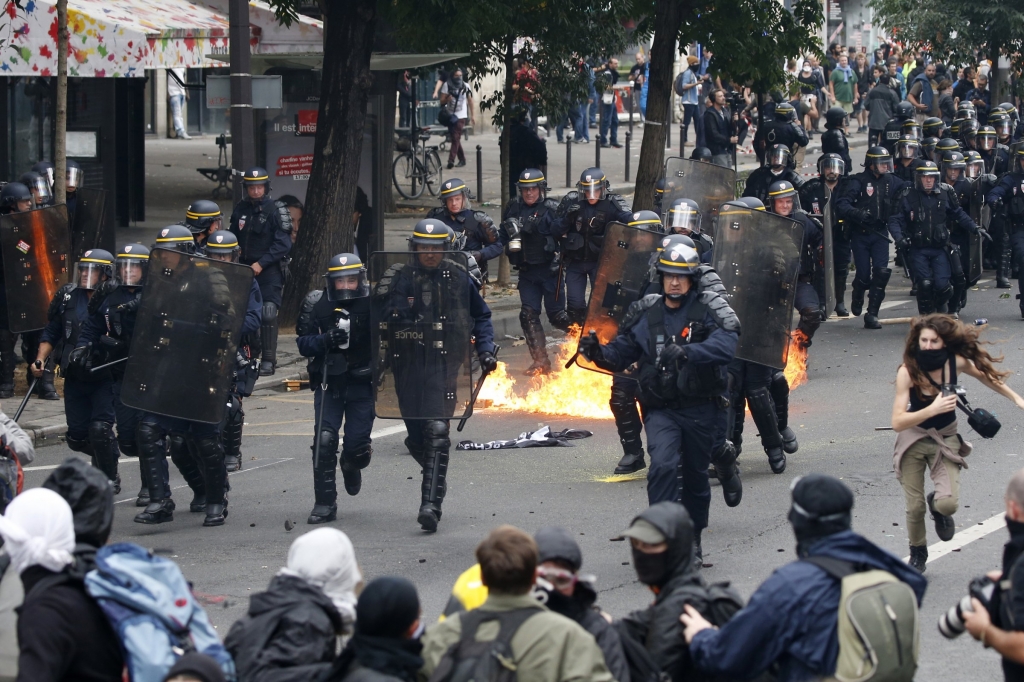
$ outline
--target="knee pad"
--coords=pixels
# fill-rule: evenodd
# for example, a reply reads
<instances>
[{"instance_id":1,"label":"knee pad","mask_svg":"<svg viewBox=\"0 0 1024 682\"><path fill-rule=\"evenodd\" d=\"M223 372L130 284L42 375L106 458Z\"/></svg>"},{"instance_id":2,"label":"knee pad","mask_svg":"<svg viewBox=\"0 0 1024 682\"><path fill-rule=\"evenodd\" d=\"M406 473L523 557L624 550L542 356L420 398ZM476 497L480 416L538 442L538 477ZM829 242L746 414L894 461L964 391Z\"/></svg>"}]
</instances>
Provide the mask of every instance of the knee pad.
<instances>
[{"instance_id":1,"label":"knee pad","mask_svg":"<svg viewBox=\"0 0 1024 682\"><path fill-rule=\"evenodd\" d=\"M266 325L272 324L277 321L278 313L278 304L271 302L264 302L262 310L262 323Z\"/></svg>"},{"instance_id":2,"label":"knee pad","mask_svg":"<svg viewBox=\"0 0 1024 682\"><path fill-rule=\"evenodd\" d=\"M343 465L348 465L352 468L357 469L364 469L370 464L372 453L372 448L369 444L362 447L350 450L343 450L342 455Z\"/></svg>"},{"instance_id":3,"label":"knee pad","mask_svg":"<svg viewBox=\"0 0 1024 682\"><path fill-rule=\"evenodd\" d=\"M220 438L216 435L210 435L195 440L195 444L198 456L207 466L211 465L223 460L223 450Z\"/></svg>"},{"instance_id":4,"label":"knee pad","mask_svg":"<svg viewBox=\"0 0 1024 682\"><path fill-rule=\"evenodd\" d=\"M773 374L770 385L770 392L772 397L775 402L779 402L784 400L788 400L790 389L788 382L783 371L778 371Z\"/></svg>"},{"instance_id":5,"label":"knee pad","mask_svg":"<svg viewBox=\"0 0 1024 682\"><path fill-rule=\"evenodd\" d=\"M763 444L766 448L781 447L782 440L778 425L778 419L774 404L767 387L760 387L747 392L747 399L753 421L758 429Z\"/></svg>"},{"instance_id":6,"label":"knee pad","mask_svg":"<svg viewBox=\"0 0 1024 682\"><path fill-rule=\"evenodd\" d=\"M804 308L799 311L800 317L800 326L807 331L809 335L813 335L821 323L821 312L819 308Z\"/></svg>"},{"instance_id":7,"label":"knee pad","mask_svg":"<svg viewBox=\"0 0 1024 682\"><path fill-rule=\"evenodd\" d=\"M102 421L94 421L90 423L88 428L89 438L93 443L102 443L106 444L114 441L113 426L111 423Z\"/></svg>"},{"instance_id":8,"label":"knee pad","mask_svg":"<svg viewBox=\"0 0 1024 682\"><path fill-rule=\"evenodd\" d=\"M887 284L893 271L889 268L877 268L873 270L871 286L875 288L884 288Z\"/></svg>"},{"instance_id":9,"label":"knee pad","mask_svg":"<svg viewBox=\"0 0 1024 682\"><path fill-rule=\"evenodd\" d=\"M139 453L136 441L128 434L124 434L118 433L117 440L118 447L121 453L128 457L138 457Z\"/></svg>"},{"instance_id":10,"label":"knee pad","mask_svg":"<svg viewBox=\"0 0 1024 682\"><path fill-rule=\"evenodd\" d=\"M714 451L711 456L712 463L720 470L730 470L735 465L737 458L736 448L731 441L727 439L722 446Z\"/></svg>"},{"instance_id":11,"label":"knee pad","mask_svg":"<svg viewBox=\"0 0 1024 682\"><path fill-rule=\"evenodd\" d=\"M424 426L424 442L427 447L434 450L447 450L450 446L449 433L450 435L450 426L448 422L443 420L428 420Z\"/></svg>"},{"instance_id":12,"label":"knee pad","mask_svg":"<svg viewBox=\"0 0 1024 682\"><path fill-rule=\"evenodd\" d=\"M337 452L339 440L338 433L330 429L322 429L317 436L319 443L321 457L333 455Z\"/></svg>"},{"instance_id":13,"label":"knee pad","mask_svg":"<svg viewBox=\"0 0 1024 682\"><path fill-rule=\"evenodd\" d=\"M145 421L139 424L136 434L139 453L144 457L160 457L165 455L166 445L166 435L162 429L155 424Z\"/></svg>"},{"instance_id":14,"label":"knee pad","mask_svg":"<svg viewBox=\"0 0 1024 682\"><path fill-rule=\"evenodd\" d=\"M226 423L233 425L240 425L244 423L244 418L245 414L240 400L234 397L228 407Z\"/></svg>"},{"instance_id":15,"label":"knee pad","mask_svg":"<svg viewBox=\"0 0 1024 682\"><path fill-rule=\"evenodd\" d=\"M92 454L91 440L87 437L83 439L79 439L75 438L70 435L66 435L66 442L69 449L75 452L86 454L91 456Z\"/></svg>"}]
</instances>

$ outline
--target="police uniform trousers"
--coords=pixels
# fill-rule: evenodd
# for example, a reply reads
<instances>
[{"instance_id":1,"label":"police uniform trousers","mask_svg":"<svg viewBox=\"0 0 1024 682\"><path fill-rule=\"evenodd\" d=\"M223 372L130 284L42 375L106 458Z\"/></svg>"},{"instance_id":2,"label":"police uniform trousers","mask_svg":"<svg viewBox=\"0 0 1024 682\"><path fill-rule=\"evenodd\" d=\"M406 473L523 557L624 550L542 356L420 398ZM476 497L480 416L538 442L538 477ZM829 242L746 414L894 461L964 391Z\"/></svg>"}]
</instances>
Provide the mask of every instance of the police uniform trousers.
<instances>
[{"instance_id":1,"label":"police uniform trousers","mask_svg":"<svg viewBox=\"0 0 1024 682\"><path fill-rule=\"evenodd\" d=\"M869 285L874 269L883 269L888 267L890 241L888 237L878 232L872 231L866 233L855 231L851 238L851 243L856 272L855 280L863 283L865 290Z\"/></svg>"},{"instance_id":2,"label":"police uniform trousers","mask_svg":"<svg viewBox=\"0 0 1024 682\"><path fill-rule=\"evenodd\" d=\"M342 448L346 451L356 451L370 444L371 440L370 435L374 421L372 388L370 383L349 381L344 383L329 383L325 392L318 384L314 392L314 415L322 415L322 421L316 424L315 433L319 433L325 429L333 433L336 438L343 431ZM325 454L321 449L321 457Z\"/></svg>"},{"instance_id":3,"label":"police uniform trousers","mask_svg":"<svg viewBox=\"0 0 1024 682\"><path fill-rule=\"evenodd\" d=\"M517 288L519 292L522 305L531 308L539 314L543 308L549 317L566 309L566 298L564 290L564 284L560 283L557 270L553 272L548 266L524 266L520 268ZM583 287L585 292L585 281Z\"/></svg>"},{"instance_id":4,"label":"police uniform trousers","mask_svg":"<svg viewBox=\"0 0 1024 682\"><path fill-rule=\"evenodd\" d=\"M928 280L932 282L933 291L938 292L946 289L950 282L951 273L949 256L945 249L937 247L911 247L910 252L910 267L915 278L919 280Z\"/></svg>"},{"instance_id":5,"label":"police uniform trousers","mask_svg":"<svg viewBox=\"0 0 1024 682\"><path fill-rule=\"evenodd\" d=\"M586 310L588 304L587 293L587 281L593 287L597 273L598 261L577 261L573 260L567 262L565 266L565 279L567 307L571 310Z\"/></svg>"},{"instance_id":6,"label":"police uniform trousers","mask_svg":"<svg viewBox=\"0 0 1024 682\"><path fill-rule=\"evenodd\" d=\"M843 273L844 278L852 259L852 245L850 237L844 238L839 234L839 230L833 230L833 255L834 271L837 273Z\"/></svg>"},{"instance_id":7,"label":"police uniform trousers","mask_svg":"<svg viewBox=\"0 0 1024 682\"><path fill-rule=\"evenodd\" d=\"M651 463L647 474L649 504L667 501L680 501L690 514L696 530L707 528L711 495L708 471L712 454L724 444L727 415L717 402L709 401L679 409L649 409L645 411L645 428Z\"/></svg>"},{"instance_id":8,"label":"police uniform trousers","mask_svg":"<svg viewBox=\"0 0 1024 682\"><path fill-rule=\"evenodd\" d=\"M1012 251L1012 269L1016 269L1018 274L1018 283L1019 289L1022 294L1021 300L1022 308L1024 312L1024 224L1014 225L1007 221L1006 228L1009 232L1009 241Z\"/></svg>"},{"instance_id":9,"label":"police uniform trousers","mask_svg":"<svg viewBox=\"0 0 1024 682\"><path fill-rule=\"evenodd\" d=\"M210 424L143 412L139 427L153 429L162 437L158 440L164 440L169 436L179 436L194 443L203 439L216 440L216 446L220 448L220 469L213 471L212 466L208 466L204 473L207 477L211 475L224 478L224 490L227 490L226 481L227 474L223 461L223 449L220 443L221 423ZM163 493L161 499L169 499L171 495L166 451L162 451L154 456L159 466ZM140 438L140 447L143 457L147 456ZM149 481L151 491L157 487L153 481ZM208 488L206 492L208 496L212 493ZM207 501L219 502L219 500L209 500Z\"/></svg>"},{"instance_id":10,"label":"police uniform trousers","mask_svg":"<svg viewBox=\"0 0 1024 682\"><path fill-rule=\"evenodd\" d=\"M112 379L94 382L77 380L66 376L64 383L64 398L68 440L87 441L89 434L89 425L93 422L104 422L112 425L116 422L115 405L115 385Z\"/></svg>"},{"instance_id":11,"label":"police uniform trousers","mask_svg":"<svg viewBox=\"0 0 1024 682\"><path fill-rule=\"evenodd\" d=\"M810 280L810 276L805 277L801 276L797 284L794 301L794 308L799 311L809 308L819 309L820 305L819 296L816 288Z\"/></svg>"},{"instance_id":12,"label":"police uniform trousers","mask_svg":"<svg viewBox=\"0 0 1024 682\"><path fill-rule=\"evenodd\" d=\"M257 283L264 303L273 303L280 307L282 301L282 297L284 282L284 277L280 265L275 263L262 270L260 274L255 277Z\"/></svg>"}]
</instances>

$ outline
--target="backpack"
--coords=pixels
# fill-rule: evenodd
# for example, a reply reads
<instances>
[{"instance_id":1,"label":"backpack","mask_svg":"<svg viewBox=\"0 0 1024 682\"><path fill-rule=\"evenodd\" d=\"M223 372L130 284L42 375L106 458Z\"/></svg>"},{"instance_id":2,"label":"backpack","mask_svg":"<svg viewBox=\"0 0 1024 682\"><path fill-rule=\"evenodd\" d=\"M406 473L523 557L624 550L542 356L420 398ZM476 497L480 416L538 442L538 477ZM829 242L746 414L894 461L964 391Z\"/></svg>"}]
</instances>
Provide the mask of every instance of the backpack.
<instances>
[{"instance_id":1,"label":"backpack","mask_svg":"<svg viewBox=\"0 0 1024 682\"><path fill-rule=\"evenodd\" d=\"M229 681L236 680L234 664L202 608L195 600L189 586L176 563L170 560L153 555L141 547L130 543L120 543L100 548L96 555L96 568L85 576L86 591L97 601L120 640L131 682L162 682L173 665L185 653L195 651L212 657L217 661Z\"/></svg>"},{"instance_id":2,"label":"backpack","mask_svg":"<svg viewBox=\"0 0 1024 682\"><path fill-rule=\"evenodd\" d=\"M683 88L684 83L683 78L686 70L679 72L674 81L673 87L675 94L680 97L684 97L686 92Z\"/></svg>"},{"instance_id":3,"label":"backpack","mask_svg":"<svg viewBox=\"0 0 1024 682\"><path fill-rule=\"evenodd\" d=\"M912 588L887 571L869 568L826 556L813 556L804 560L819 567L842 583L838 619L839 652L835 674L830 680L841 682L899 682L912 680L917 668L919 629L919 619L917 599Z\"/></svg>"},{"instance_id":4,"label":"backpack","mask_svg":"<svg viewBox=\"0 0 1024 682\"><path fill-rule=\"evenodd\" d=\"M511 640L521 625L541 610L538 604L537 608L532 607L499 612L477 609L459 614L461 626L461 637L443 656L428 682L515 682L517 678L516 663L511 647ZM500 631L493 641L476 641L476 633L482 623L498 620Z\"/></svg>"}]
</instances>

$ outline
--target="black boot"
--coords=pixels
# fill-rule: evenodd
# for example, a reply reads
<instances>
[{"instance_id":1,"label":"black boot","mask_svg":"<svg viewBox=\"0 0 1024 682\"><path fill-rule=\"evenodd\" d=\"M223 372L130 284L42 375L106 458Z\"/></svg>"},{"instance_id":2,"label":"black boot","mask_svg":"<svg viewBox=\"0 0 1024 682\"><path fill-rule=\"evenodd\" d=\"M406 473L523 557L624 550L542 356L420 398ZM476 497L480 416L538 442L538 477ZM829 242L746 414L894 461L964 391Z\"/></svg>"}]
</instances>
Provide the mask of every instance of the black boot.
<instances>
[{"instance_id":1,"label":"black boot","mask_svg":"<svg viewBox=\"0 0 1024 682\"><path fill-rule=\"evenodd\" d=\"M614 417L616 426L624 454L614 470L614 474L627 474L642 470L646 467L641 432L643 427L636 401L637 384L634 380L613 378L609 405Z\"/></svg>"},{"instance_id":2,"label":"black boot","mask_svg":"<svg viewBox=\"0 0 1024 682\"><path fill-rule=\"evenodd\" d=\"M567 308L567 315L571 324L579 325L581 328L585 323L587 315L587 308Z\"/></svg>"},{"instance_id":3,"label":"black boot","mask_svg":"<svg viewBox=\"0 0 1024 682\"><path fill-rule=\"evenodd\" d=\"M996 288L1008 289L1012 287L1011 281L1012 269L1012 246L1007 233L1003 238L1001 246L996 274Z\"/></svg>"},{"instance_id":4,"label":"black boot","mask_svg":"<svg viewBox=\"0 0 1024 682\"><path fill-rule=\"evenodd\" d=\"M341 457L341 468L346 492L351 496L357 495L361 489L361 470L365 468L371 463L372 447L368 444L360 448L351 451L343 450Z\"/></svg>"},{"instance_id":5,"label":"black boot","mask_svg":"<svg viewBox=\"0 0 1024 682\"><path fill-rule=\"evenodd\" d=\"M225 467L223 448L219 434L214 434L196 439L196 447L202 467L206 484L206 493L207 501L203 526L207 527L223 525L228 515L226 491L226 485L227 473Z\"/></svg>"},{"instance_id":6,"label":"black boot","mask_svg":"<svg viewBox=\"0 0 1024 682\"><path fill-rule=\"evenodd\" d=\"M912 545L910 547L910 556L909 565L920 573L924 573L926 570L926 565L928 558L928 550L927 546L916 547Z\"/></svg>"},{"instance_id":7,"label":"black boot","mask_svg":"<svg viewBox=\"0 0 1024 682\"><path fill-rule=\"evenodd\" d=\"M702 537L702 529L695 531L694 538L694 543L692 561L693 569L698 570L703 569Z\"/></svg>"},{"instance_id":8,"label":"black boot","mask_svg":"<svg viewBox=\"0 0 1024 682\"><path fill-rule=\"evenodd\" d=\"M936 532L940 540L947 542L953 538L955 533L955 522L952 516L943 515L935 510L934 503L935 492L933 491L927 495L927 504L935 525Z\"/></svg>"},{"instance_id":9,"label":"black boot","mask_svg":"<svg viewBox=\"0 0 1024 682\"><path fill-rule=\"evenodd\" d=\"M263 314L261 326L261 344L262 350L261 363L259 372L260 376L269 376L274 374L276 367L276 354L278 342L278 307L276 303L265 302L263 306Z\"/></svg>"},{"instance_id":10,"label":"black boot","mask_svg":"<svg viewBox=\"0 0 1024 682\"><path fill-rule=\"evenodd\" d=\"M949 303L953 294L953 287L948 285L945 289L936 291L934 295L934 307L936 312L943 313L954 313L957 311L949 309Z\"/></svg>"},{"instance_id":11,"label":"black boot","mask_svg":"<svg viewBox=\"0 0 1024 682\"><path fill-rule=\"evenodd\" d=\"M775 408L779 432L782 438L782 447L785 453L790 454L797 453L799 446L798 441L794 431L788 425L788 411L790 390L784 372L778 371L773 376L770 391Z\"/></svg>"},{"instance_id":12,"label":"black boot","mask_svg":"<svg viewBox=\"0 0 1024 682\"><path fill-rule=\"evenodd\" d=\"M547 313L549 321L554 328L565 332L569 329L571 322L567 313L564 309L559 311L551 312Z\"/></svg>"},{"instance_id":13,"label":"black boot","mask_svg":"<svg viewBox=\"0 0 1024 682\"><path fill-rule=\"evenodd\" d=\"M539 312L524 306L521 310L519 318L527 345L532 359L532 364L523 373L528 376L551 373L551 363L546 351L546 340L544 330L539 317Z\"/></svg>"},{"instance_id":14,"label":"black boot","mask_svg":"<svg viewBox=\"0 0 1024 682\"><path fill-rule=\"evenodd\" d=\"M441 507L446 491L446 476L449 460L449 422L440 420L429 420L424 425L425 459L422 482L422 498L417 520L425 532L436 532L442 513Z\"/></svg>"},{"instance_id":15,"label":"black boot","mask_svg":"<svg viewBox=\"0 0 1024 682\"><path fill-rule=\"evenodd\" d=\"M846 317L850 316L850 312L845 305L845 294L847 286L848 272L848 268L841 268L836 270L834 278L836 304L834 309L838 317Z\"/></svg>"},{"instance_id":16,"label":"black boot","mask_svg":"<svg viewBox=\"0 0 1024 682\"><path fill-rule=\"evenodd\" d=\"M881 325L877 317L880 309L881 304L885 297L885 288L888 282L892 272L890 268L875 269L871 283L871 287L868 296L868 304L866 313L864 319L864 325L866 329L881 329Z\"/></svg>"},{"instance_id":17,"label":"black boot","mask_svg":"<svg viewBox=\"0 0 1024 682\"><path fill-rule=\"evenodd\" d=\"M95 421L89 424L89 439L92 447L93 457L95 464L113 484L115 495L120 493L120 478L118 474L118 463L119 453L116 439L113 430L113 425L107 422Z\"/></svg>"},{"instance_id":18,"label":"black boot","mask_svg":"<svg viewBox=\"0 0 1024 682\"><path fill-rule=\"evenodd\" d=\"M200 513L206 511L207 501L207 487L198 452L195 451L195 446L191 439L179 434L169 435L169 448L171 460L182 475L193 494L193 498L189 505L189 512L194 513Z\"/></svg>"},{"instance_id":19,"label":"black boot","mask_svg":"<svg viewBox=\"0 0 1024 682\"><path fill-rule=\"evenodd\" d=\"M758 387L747 392L747 400L753 420L758 429L762 444L768 458L771 469L776 475L784 472L786 467L786 455L783 449L783 440L778 428L778 423L774 405L767 387Z\"/></svg>"},{"instance_id":20,"label":"black boot","mask_svg":"<svg viewBox=\"0 0 1024 682\"><path fill-rule=\"evenodd\" d=\"M860 279L861 274L859 271L852 284L851 291L851 303L850 312L855 316L861 315L863 308L865 297L865 293L870 286L870 282L865 282Z\"/></svg>"},{"instance_id":21,"label":"black boot","mask_svg":"<svg viewBox=\"0 0 1024 682\"><path fill-rule=\"evenodd\" d=\"M336 477L338 460L337 454L338 448L338 434L328 429L322 429L319 434L319 454L316 453L316 443L311 446L314 456L314 486L315 504L307 520L307 524L317 524L335 520L337 512L336 502L337 498Z\"/></svg>"},{"instance_id":22,"label":"black boot","mask_svg":"<svg viewBox=\"0 0 1024 682\"><path fill-rule=\"evenodd\" d=\"M743 488L738 467L736 461L736 452L732 443L726 440L722 448L712 455L712 462L722 487L725 503L730 507L735 507L739 505L742 499Z\"/></svg>"},{"instance_id":23,"label":"black boot","mask_svg":"<svg viewBox=\"0 0 1024 682\"><path fill-rule=\"evenodd\" d=\"M7 330L0 330L0 399L14 398L15 382L14 378L16 365L15 348L15 338L14 334Z\"/></svg>"},{"instance_id":24,"label":"black boot","mask_svg":"<svg viewBox=\"0 0 1024 682\"><path fill-rule=\"evenodd\" d=\"M167 434L155 424L144 420L139 425L137 431L140 471L149 491L149 502L145 509L135 517L134 522L145 524L158 524L172 521L175 505L170 496L170 490L164 479L166 463Z\"/></svg>"},{"instance_id":25,"label":"black boot","mask_svg":"<svg viewBox=\"0 0 1024 682\"><path fill-rule=\"evenodd\" d=\"M225 468L228 473L242 470L242 458L241 447L245 414L241 407L241 401L233 397L231 406L228 410L228 415L222 433L222 439L225 456ZM233 405L237 400L237 408Z\"/></svg>"}]
</instances>

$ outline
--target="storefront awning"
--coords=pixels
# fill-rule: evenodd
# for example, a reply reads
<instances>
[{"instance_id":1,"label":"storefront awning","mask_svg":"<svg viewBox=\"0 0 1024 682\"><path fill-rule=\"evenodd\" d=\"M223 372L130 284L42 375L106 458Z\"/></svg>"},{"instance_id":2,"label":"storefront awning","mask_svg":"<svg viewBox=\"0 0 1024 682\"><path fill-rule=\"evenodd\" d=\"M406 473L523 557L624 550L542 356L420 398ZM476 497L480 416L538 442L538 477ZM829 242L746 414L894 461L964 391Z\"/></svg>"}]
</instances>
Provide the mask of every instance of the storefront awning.
<instances>
[{"instance_id":1,"label":"storefront awning","mask_svg":"<svg viewBox=\"0 0 1024 682\"><path fill-rule=\"evenodd\" d=\"M432 53L428 54L408 53L373 53L371 56L370 71L398 71L408 69L415 69L466 57L470 53ZM252 72L257 75L262 74L272 68L321 69L323 64L323 55L321 50L303 53L265 53L252 56ZM210 59L220 60L223 66L228 63L230 57L226 54L209 54Z\"/></svg>"},{"instance_id":2,"label":"storefront awning","mask_svg":"<svg viewBox=\"0 0 1024 682\"><path fill-rule=\"evenodd\" d=\"M229 0L69 0L70 51L68 65L69 75L81 77L142 77L147 69L182 67L189 68L223 66L214 56L228 54ZM0 61L0 76L48 76L56 74L56 0L30 0L21 9L11 2L0 17L0 36L10 36ZM287 28L278 24L273 12L264 2L250 2L250 48L253 55L322 51L322 23L304 16Z\"/></svg>"}]
</instances>

